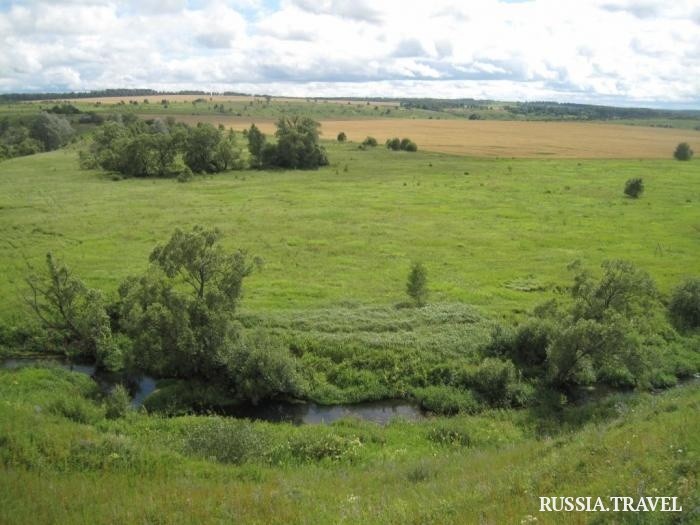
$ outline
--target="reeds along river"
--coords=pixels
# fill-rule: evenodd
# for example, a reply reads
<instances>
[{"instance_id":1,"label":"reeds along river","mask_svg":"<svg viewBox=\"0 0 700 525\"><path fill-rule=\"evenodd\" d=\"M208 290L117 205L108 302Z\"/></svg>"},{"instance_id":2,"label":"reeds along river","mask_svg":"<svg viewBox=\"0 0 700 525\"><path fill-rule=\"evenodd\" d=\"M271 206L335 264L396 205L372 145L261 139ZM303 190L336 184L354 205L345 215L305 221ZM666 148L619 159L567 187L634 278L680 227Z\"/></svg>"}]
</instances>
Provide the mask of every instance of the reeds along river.
<instances>
[{"instance_id":1,"label":"reeds along river","mask_svg":"<svg viewBox=\"0 0 700 525\"><path fill-rule=\"evenodd\" d=\"M396 418L414 420L424 418L425 414L417 405L401 400L385 400L381 401L352 404L325 406L307 402L292 403L286 402L270 402L255 406L251 405L240 406L226 412L227 416L274 422L286 422L298 425L305 424L328 424L343 418L352 417L384 425ZM56 366L68 370L88 375L98 383L103 391L107 392L117 384L125 384L132 396L132 407L139 408L144 401L157 387L157 380L147 375L125 377L118 375L99 372L94 365L74 364L61 359L32 358L30 359L7 359L2 362L1 368L17 368L25 366L42 365Z\"/></svg>"}]
</instances>

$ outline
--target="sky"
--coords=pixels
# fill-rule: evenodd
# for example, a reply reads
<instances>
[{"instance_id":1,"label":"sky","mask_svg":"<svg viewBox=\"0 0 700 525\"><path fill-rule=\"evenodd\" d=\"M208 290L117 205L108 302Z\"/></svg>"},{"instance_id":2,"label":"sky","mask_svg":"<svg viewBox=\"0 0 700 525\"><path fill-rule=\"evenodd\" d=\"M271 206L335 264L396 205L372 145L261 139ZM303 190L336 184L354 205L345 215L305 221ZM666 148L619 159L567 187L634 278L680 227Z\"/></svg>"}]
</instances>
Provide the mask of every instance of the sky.
<instances>
[{"instance_id":1,"label":"sky","mask_svg":"<svg viewBox=\"0 0 700 525\"><path fill-rule=\"evenodd\" d=\"M518 0L420 1L393 0L128 0L119 2L83 0L0 0L0 92L83 91L110 88L150 88L160 90L230 91L289 96L427 97L511 100L550 100L585 103L700 109L700 0Z\"/></svg>"}]
</instances>

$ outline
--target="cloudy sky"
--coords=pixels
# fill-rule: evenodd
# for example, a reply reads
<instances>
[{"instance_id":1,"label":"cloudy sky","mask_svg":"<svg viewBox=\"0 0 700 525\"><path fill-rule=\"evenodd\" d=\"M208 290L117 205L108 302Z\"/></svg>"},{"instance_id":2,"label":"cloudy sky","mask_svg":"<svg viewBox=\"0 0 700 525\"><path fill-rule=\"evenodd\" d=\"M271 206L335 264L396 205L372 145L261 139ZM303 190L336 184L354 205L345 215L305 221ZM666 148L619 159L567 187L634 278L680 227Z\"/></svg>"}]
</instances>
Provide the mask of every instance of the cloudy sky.
<instances>
[{"instance_id":1,"label":"cloudy sky","mask_svg":"<svg viewBox=\"0 0 700 525\"><path fill-rule=\"evenodd\" d=\"M511 100L549 100L671 107L700 108L700 0L439 0L417 1L395 0L167 0L99 1L83 0L0 1L0 92L61 91L127 87L131 88L224 90L306 96L416 96L489 98Z\"/></svg>"}]
</instances>

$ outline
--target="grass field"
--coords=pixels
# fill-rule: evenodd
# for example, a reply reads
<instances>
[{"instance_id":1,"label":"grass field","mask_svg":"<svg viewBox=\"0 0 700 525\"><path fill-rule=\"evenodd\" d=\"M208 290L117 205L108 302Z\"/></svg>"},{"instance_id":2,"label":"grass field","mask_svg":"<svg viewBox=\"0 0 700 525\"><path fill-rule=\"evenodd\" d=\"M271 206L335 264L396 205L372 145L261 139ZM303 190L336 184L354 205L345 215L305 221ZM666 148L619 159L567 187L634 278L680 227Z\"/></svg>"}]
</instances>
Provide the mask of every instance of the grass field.
<instances>
[{"instance_id":1,"label":"grass field","mask_svg":"<svg viewBox=\"0 0 700 525\"><path fill-rule=\"evenodd\" d=\"M556 287L571 283L567 263L579 258L593 267L608 258L627 258L651 273L665 293L683 277L697 273L700 254L700 179L696 162L621 160L478 159L424 152L409 154L380 148L360 152L355 144L328 144L331 165L318 171L231 172L181 185L171 179L114 181L106 174L78 169L75 151L65 150L10 160L0 164L0 275L1 318L19 315L20 298L28 263L40 265L47 250L59 255L89 284L113 293L124 276L143 271L152 246L167 239L174 228L201 224L222 228L226 245L242 247L266 260L264 269L247 280L243 307L252 311L316 308L347 304L391 305L404 300L405 280L411 261L423 261L429 270L430 303L463 301L495 316L515 316L554 294ZM642 176L647 190L639 201L624 197L622 190L626 179Z\"/></svg>"},{"instance_id":2,"label":"grass field","mask_svg":"<svg viewBox=\"0 0 700 525\"><path fill-rule=\"evenodd\" d=\"M0 370L0 517L2 524L50 523L95 524L140 523L179 524L197 523L304 524L368 523L375 524L469 524L698 523L698 470L700 389L693 383L659 395L617 395L587 406L566 408L557 416L542 417L530 412L499 411L477 416L429 419L417 422L396 421L385 427L348 418L330 426L257 423L202 417L162 418L133 413L119 420L108 420L94 396L95 386L87 377L59 370L27 369L16 371ZM683 513L539 513L539 496L586 495L605 498L616 495L678 497Z\"/></svg>"}]
</instances>

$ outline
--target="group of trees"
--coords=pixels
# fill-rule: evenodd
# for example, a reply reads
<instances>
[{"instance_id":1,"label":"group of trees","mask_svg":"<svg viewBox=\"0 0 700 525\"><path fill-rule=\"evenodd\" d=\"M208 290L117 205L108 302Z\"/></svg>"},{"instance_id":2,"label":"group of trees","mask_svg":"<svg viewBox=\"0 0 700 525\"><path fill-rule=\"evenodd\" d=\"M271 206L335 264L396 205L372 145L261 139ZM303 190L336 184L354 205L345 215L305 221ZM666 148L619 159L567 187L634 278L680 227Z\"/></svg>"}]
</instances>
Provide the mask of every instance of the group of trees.
<instances>
[{"instance_id":1,"label":"group of trees","mask_svg":"<svg viewBox=\"0 0 700 525\"><path fill-rule=\"evenodd\" d=\"M58 149L68 143L76 132L67 118L56 114L43 112L37 115L12 119L8 117L0 120L0 160L20 156L30 155L36 153Z\"/></svg>"},{"instance_id":2,"label":"group of trees","mask_svg":"<svg viewBox=\"0 0 700 525\"><path fill-rule=\"evenodd\" d=\"M124 115L109 120L97 129L88 148L80 151L80 163L83 168L100 168L133 177L166 176L191 173L212 173L244 167L241 152L237 145L234 132L201 123L194 127L180 123L176 123L173 119L144 121L132 115Z\"/></svg>"},{"instance_id":3,"label":"group of trees","mask_svg":"<svg viewBox=\"0 0 700 525\"><path fill-rule=\"evenodd\" d=\"M266 135L259 130L254 124L245 132L248 140L248 147L251 157L250 163L251 167L260 169L276 167L290 169L315 169L329 164L325 149L319 145L319 132L320 124L311 118L294 116L281 118L276 125L277 129L275 133L276 142L268 142Z\"/></svg>"},{"instance_id":4,"label":"group of trees","mask_svg":"<svg viewBox=\"0 0 700 525\"><path fill-rule=\"evenodd\" d=\"M670 309L664 309L659 292L648 274L625 260L604 261L599 279L575 262L571 267L575 272L573 284L569 289L569 300L562 303L551 301L535 309L533 317L512 331L498 326L484 350L484 356L511 360L526 379L567 393L575 386L601 383L620 388L661 387L675 383L677 376L692 375L697 367L697 350L685 353L681 350L684 343L672 326L682 329L700 327L700 281L693 279L686 280L672 293Z\"/></svg>"},{"instance_id":5,"label":"group of trees","mask_svg":"<svg viewBox=\"0 0 700 525\"><path fill-rule=\"evenodd\" d=\"M269 337L245 330L233 319L241 295L243 282L261 263L240 250L227 251L221 245L221 232L196 226L190 231L176 230L168 242L155 248L149 257L150 265L143 275L128 278L119 286L118 297L109 303L99 291L90 289L65 266L48 254L45 270L28 277L27 302L47 332L49 341L72 357L94 360L98 366L110 370L137 369L157 376L192 380L216 385L232 399L254 402L279 395L302 395L303 385L295 360L288 350Z\"/></svg>"},{"instance_id":6,"label":"group of trees","mask_svg":"<svg viewBox=\"0 0 700 525\"><path fill-rule=\"evenodd\" d=\"M532 317L513 330L496 324L489 343L482 348L482 358L492 366L504 370L510 367L531 384L567 393L578 386L600 383L619 388L650 387L663 387L675 384L676 378L693 375L700 364L696 339L682 337L677 331L693 331L700 328L700 278L688 278L673 291L666 308L651 276L627 261L613 260L602 263L602 274L599 278L576 262L569 266L574 273L573 284L568 288L569 299L562 302L552 300L536 308ZM406 290L414 306L425 306L427 297L427 271L421 263L414 263L409 272ZM495 384L481 385L481 389L494 395L498 389ZM498 398L505 400L508 396L504 385Z\"/></svg>"},{"instance_id":7,"label":"group of trees","mask_svg":"<svg viewBox=\"0 0 700 525\"><path fill-rule=\"evenodd\" d=\"M266 136L254 125L244 132L247 142L250 159L246 159L234 131L206 123L189 126L171 119L143 121L132 115L123 115L109 120L95 132L89 147L80 152L80 163L83 168L100 168L133 177L166 176L178 175L181 180L187 180L194 173L213 173L249 167L257 169L269 168L314 169L329 163L324 149L318 144L319 136L319 123L307 118L283 118L277 123L276 142L268 142Z\"/></svg>"}]
</instances>

